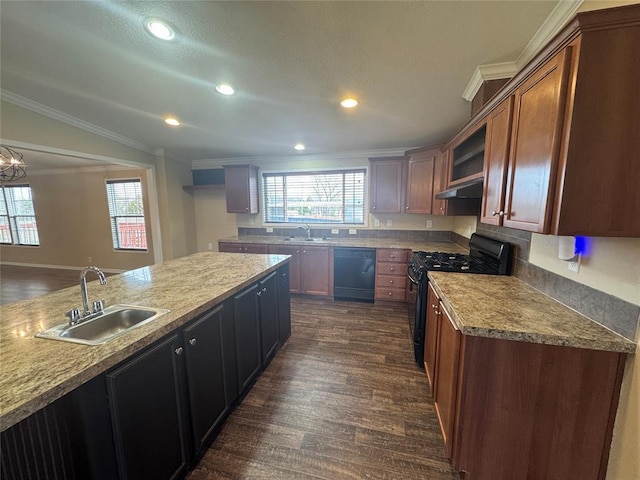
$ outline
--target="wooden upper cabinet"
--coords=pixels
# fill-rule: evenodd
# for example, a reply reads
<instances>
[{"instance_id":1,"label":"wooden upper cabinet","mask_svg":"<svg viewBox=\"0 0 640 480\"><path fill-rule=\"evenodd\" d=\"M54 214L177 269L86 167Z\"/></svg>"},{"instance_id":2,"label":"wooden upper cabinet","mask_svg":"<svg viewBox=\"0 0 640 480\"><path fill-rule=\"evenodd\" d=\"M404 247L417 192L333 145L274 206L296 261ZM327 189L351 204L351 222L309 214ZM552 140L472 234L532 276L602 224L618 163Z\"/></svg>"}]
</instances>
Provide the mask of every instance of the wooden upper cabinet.
<instances>
[{"instance_id":1,"label":"wooden upper cabinet","mask_svg":"<svg viewBox=\"0 0 640 480\"><path fill-rule=\"evenodd\" d=\"M434 178L434 168L436 159L440 154L439 148L429 148L431 149L417 151L410 155L407 172L405 213L432 214Z\"/></svg>"},{"instance_id":2,"label":"wooden upper cabinet","mask_svg":"<svg viewBox=\"0 0 640 480\"><path fill-rule=\"evenodd\" d=\"M244 213L255 214L259 212L258 173L258 167L253 165L233 165L224 167L225 173L226 198L227 210L228 213Z\"/></svg>"},{"instance_id":3,"label":"wooden upper cabinet","mask_svg":"<svg viewBox=\"0 0 640 480\"><path fill-rule=\"evenodd\" d=\"M501 226L504 213L505 186L509 153L509 146L513 99L514 97L510 96L505 100L488 116L484 165L484 179L481 216L481 222Z\"/></svg>"},{"instance_id":4,"label":"wooden upper cabinet","mask_svg":"<svg viewBox=\"0 0 640 480\"><path fill-rule=\"evenodd\" d=\"M371 213L404 213L405 172L407 158L403 156L401 157L386 157L370 158L370 209Z\"/></svg>"},{"instance_id":5,"label":"wooden upper cabinet","mask_svg":"<svg viewBox=\"0 0 640 480\"><path fill-rule=\"evenodd\" d=\"M435 159L434 170L433 195L432 210L433 215L447 215L446 209L448 201L436 198L437 193L441 192L447 188L448 162L449 150L444 148Z\"/></svg>"},{"instance_id":6,"label":"wooden upper cabinet","mask_svg":"<svg viewBox=\"0 0 640 480\"><path fill-rule=\"evenodd\" d=\"M551 218L551 211L562 132L564 107L571 51L571 46L561 51L547 62L514 92L514 113L506 190L506 202L503 222L504 226L541 233L547 232Z\"/></svg>"}]
</instances>

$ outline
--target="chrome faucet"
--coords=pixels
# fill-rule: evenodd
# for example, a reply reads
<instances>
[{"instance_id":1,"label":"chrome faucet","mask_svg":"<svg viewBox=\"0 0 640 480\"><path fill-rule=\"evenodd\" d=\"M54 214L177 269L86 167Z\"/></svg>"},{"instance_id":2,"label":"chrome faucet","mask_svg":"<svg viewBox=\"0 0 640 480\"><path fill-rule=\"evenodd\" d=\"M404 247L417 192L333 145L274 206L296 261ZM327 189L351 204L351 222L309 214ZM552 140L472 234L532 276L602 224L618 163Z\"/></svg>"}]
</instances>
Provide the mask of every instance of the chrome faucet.
<instances>
[{"instance_id":1,"label":"chrome faucet","mask_svg":"<svg viewBox=\"0 0 640 480\"><path fill-rule=\"evenodd\" d=\"M80 274L80 285L82 301L82 312L77 308L72 309L65 314L69 317L69 323L73 326L98 314L104 310L104 300L99 300L93 302L93 310L90 309L89 304L89 300L87 288L86 276L89 271L94 272L98 277L101 285L106 285L107 281L105 276L102 271L95 266L90 266L83 269Z\"/></svg>"},{"instance_id":2,"label":"chrome faucet","mask_svg":"<svg viewBox=\"0 0 640 480\"><path fill-rule=\"evenodd\" d=\"M311 228L309 224L305 224L303 228L306 230L307 235L307 239L310 240L311 238Z\"/></svg>"}]
</instances>

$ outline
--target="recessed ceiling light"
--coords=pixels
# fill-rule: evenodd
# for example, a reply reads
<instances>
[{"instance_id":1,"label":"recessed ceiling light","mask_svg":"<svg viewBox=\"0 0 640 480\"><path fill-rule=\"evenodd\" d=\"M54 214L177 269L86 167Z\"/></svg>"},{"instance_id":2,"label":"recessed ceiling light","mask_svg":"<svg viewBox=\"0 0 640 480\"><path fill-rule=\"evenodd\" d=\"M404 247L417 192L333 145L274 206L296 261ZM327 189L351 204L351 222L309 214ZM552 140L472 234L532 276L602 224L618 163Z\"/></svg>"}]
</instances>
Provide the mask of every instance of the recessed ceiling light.
<instances>
[{"instance_id":1,"label":"recessed ceiling light","mask_svg":"<svg viewBox=\"0 0 640 480\"><path fill-rule=\"evenodd\" d=\"M234 94L236 92L235 91L232 86L231 86L227 84L220 84L215 87L217 92L223 95L229 96Z\"/></svg>"},{"instance_id":2,"label":"recessed ceiling light","mask_svg":"<svg viewBox=\"0 0 640 480\"><path fill-rule=\"evenodd\" d=\"M343 99L340 103L341 106L345 108L352 108L358 105L358 101L354 98L345 98L347 99Z\"/></svg>"},{"instance_id":3,"label":"recessed ceiling light","mask_svg":"<svg viewBox=\"0 0 640 480\"><path fill-rule=\"evenodd\" d=\"M171 40L175 37L175 33L173 29L166 23L155 19L151 19L146 22L146 28L151 34L160 39L165 40Z\"/></svg>"},{"instance_id":4,"label":"recessed ceiling light","mask_svg":"<svg viewBox=\"0 0 640 480\"><path fill-rule=\"evenodd\" d=\"M180 123L176 118L172 117L168 117L164 119L164 122L171 126L179 126L180 124Z\"/></svg>"},{"instance_id":5,"label":"recessed ceiling light","mask_svg":"<svg viewBox=\"0 0 640 480\"><path fill-rule=\"evenodd\" d=\"M296 144L293 148L299 151L301 151L305 150L305 145L300 143Z\"/></svg>"}]
</instances>

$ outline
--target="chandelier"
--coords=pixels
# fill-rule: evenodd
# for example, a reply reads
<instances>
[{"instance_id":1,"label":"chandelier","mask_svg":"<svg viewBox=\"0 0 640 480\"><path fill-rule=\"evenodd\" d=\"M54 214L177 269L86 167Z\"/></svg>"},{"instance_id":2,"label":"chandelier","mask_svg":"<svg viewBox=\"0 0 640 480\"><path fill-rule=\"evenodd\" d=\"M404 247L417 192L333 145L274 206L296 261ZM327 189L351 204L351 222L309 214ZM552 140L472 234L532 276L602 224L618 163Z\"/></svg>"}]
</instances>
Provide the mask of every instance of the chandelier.
<instances>
[{"instance_id":1,"label":"chandelier","mask_svg":"<svg viewBox=\"0 0 640 480\"><path fill-rule=\"evenodd\" d=\"M4 145L0 145L0 181L14 181L26 177L26 168L27 166L23 160L23 155Z\"/></svg>"}]
</instances>

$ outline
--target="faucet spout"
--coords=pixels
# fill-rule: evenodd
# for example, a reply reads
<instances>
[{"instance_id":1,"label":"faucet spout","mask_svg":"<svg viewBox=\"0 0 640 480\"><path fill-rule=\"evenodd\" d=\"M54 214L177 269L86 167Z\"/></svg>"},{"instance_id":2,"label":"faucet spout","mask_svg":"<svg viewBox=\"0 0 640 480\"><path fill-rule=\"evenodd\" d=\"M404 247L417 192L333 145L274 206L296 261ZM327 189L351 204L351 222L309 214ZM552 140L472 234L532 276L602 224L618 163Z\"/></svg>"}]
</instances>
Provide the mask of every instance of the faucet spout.
<instances>
[{"instance_id":1,"label":"faucet spout","mask_svg":"<svg viewBox=\"0 0 640 480\"><path fill-rule=\"evenodd\" d=\"M101 285L107 284L106 278L102 271L95 266L88 266L81 271L80 278L80 283L81 293L83 305L83 309L82 316L90 315L92 313L89 306L89 301L86 280L86 276L88 272L94 272L98 277Z\"/></svg>"}]
</instances>

